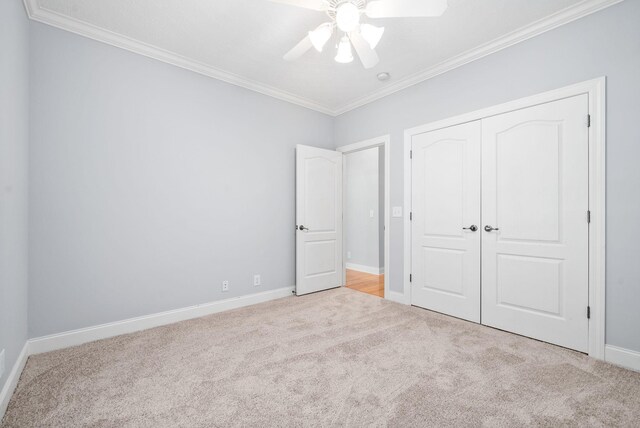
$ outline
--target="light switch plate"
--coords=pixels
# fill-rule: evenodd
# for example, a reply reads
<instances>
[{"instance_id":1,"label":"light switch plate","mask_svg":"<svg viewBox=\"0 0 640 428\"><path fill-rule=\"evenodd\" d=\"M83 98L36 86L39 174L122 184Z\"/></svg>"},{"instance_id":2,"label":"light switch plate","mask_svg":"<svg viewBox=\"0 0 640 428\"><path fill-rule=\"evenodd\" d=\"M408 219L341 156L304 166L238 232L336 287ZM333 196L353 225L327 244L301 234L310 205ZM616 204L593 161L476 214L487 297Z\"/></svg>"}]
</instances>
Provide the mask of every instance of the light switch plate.
<instances>
[{"instance_id":1,"label":"light switch plate","mask_svg":"<svg viewBox=\"0 0 640 428\"><path fill-rule=\"evenodd\" d=\"M392 210L392 216L395 217L401 217L403 216L402 211L402 207L393 207Z\"/></svg>"},{"instance_id":2,"label":"light switch plate","mask_svg":"<svg viewBox=\"0 0 640 428\"><path fill-rule=\"evenodd\" d=\"M370 218L374 218L374 211L372 208L369 212L369 216Z\"/></svg>"}]
</instances>

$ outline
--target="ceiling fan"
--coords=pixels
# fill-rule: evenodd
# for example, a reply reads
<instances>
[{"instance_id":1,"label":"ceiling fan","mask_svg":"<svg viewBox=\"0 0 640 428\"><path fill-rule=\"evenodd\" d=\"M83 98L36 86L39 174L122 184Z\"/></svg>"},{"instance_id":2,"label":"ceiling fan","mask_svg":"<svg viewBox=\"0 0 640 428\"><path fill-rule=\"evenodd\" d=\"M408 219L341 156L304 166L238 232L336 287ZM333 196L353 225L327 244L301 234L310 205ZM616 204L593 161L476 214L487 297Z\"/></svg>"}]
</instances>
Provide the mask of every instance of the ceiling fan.
<instances>
[{"instance_id":1,"label":"ceiling fan","mask_svg":"<svg viewBox=\"0 0 640 428\"><path fill-rule=\"evenodd\" d=\"M337 45L337 53L334 60L340 63L348 63L353 61L352 46L357 53L363 65L367 69L374 67L380 61L374 49L380 40L384 31L384 27L378 27L365 23L361 23L361 16L364 15L369 18L424 17L434 17L442 15L447 8L447 0L295 0L270 0L272 1L324 12L329 16L330 21L322 24L312 31L294 47L284 55L284 60L291 61L297 59L313 47L320 53L337 28L342 34Z\"/></svg>"}]
</instances>

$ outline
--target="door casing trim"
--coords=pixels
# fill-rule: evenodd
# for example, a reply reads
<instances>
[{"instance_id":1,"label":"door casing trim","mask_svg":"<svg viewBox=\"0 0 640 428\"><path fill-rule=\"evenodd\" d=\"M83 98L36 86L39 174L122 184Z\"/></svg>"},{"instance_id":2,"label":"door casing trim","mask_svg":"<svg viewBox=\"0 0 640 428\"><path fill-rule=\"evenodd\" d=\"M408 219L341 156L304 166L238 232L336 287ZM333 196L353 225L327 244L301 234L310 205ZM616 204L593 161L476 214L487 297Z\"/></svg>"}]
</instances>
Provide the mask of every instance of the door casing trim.
<instances>
[{"instance_id":1,"label":"door casing trim","mask_svg":"<svg viewBox=\"0 0 640 428\"><path fill-rule=\"evenodd\" d=\"M427 132L462 124L517 110L583 94L588 94L590 119L589 138L589 208L591 215L591 222L589 228L589 303L591 316L589 320L589 340L588 355L601 360L605 360L605 304L606 272L605 258L606 226L605 218L606 210L605 202L606 180L606 76L598 78L486 108L404 130L404 243L403 247L404 267L403 283L404 287L403 303L411 305L411 221L408 214L412 209L411 183L412 171L412 164L410 156L413 136Z\"/></svg>"}]
</instances>

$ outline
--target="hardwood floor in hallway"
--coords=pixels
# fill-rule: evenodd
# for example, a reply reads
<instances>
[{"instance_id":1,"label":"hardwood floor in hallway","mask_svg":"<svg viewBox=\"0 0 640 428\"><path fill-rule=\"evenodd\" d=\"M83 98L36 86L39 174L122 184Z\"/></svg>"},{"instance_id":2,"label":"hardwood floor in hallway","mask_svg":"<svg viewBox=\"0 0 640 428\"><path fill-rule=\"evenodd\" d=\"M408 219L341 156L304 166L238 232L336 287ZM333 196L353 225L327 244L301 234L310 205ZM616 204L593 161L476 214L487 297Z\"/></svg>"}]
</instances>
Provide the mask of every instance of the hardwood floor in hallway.
<instances>
[{"instance_id":1,"label":"hardwood floor in hallway","mask_svg":"<svg viewBox=\"0 0 640 428\"><path fill-rule=\"evenodd\" d=\"M361 272L353 270L347 269L346 274L347 281L345 285L349 288L379 297L384 297L384 274L378 275Z\"/></svg>"}]
</instances>

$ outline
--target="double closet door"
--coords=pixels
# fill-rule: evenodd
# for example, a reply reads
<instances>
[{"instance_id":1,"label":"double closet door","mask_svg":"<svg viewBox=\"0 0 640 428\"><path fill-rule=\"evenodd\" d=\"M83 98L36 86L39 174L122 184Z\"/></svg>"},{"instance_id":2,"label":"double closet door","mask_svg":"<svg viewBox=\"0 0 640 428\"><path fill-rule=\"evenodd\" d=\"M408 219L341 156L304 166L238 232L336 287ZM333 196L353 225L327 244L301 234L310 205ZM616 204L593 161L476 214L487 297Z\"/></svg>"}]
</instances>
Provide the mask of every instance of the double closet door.
<instances>
[{"instance_id":1,"label":"double closet door","mask_svg":"<svg viewBox=\"0 0 640 428\"><path fill-rule=\"evenodd\" d=\"M588 347L588 131L586 119L588 114L588 95L580 95L414 136L412 142L412 304L461 318L585 352Z\"/></svg>"}]
</instances>

